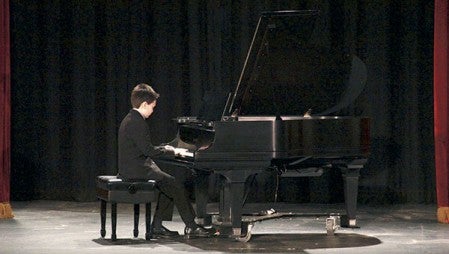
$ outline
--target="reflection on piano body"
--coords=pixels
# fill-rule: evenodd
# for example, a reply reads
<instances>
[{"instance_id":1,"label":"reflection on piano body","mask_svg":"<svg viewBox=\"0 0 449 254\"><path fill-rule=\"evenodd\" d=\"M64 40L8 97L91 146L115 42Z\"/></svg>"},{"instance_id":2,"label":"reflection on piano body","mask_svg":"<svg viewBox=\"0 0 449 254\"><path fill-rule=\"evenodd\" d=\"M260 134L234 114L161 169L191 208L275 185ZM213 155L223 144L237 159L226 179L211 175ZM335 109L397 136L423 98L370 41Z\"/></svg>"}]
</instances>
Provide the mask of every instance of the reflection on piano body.
<instances>
[{"instance_id":1,"label":"reflection on piano body","mask_svg":"<svg viewBox=\"0 0 449 254\"><path fill-rule=\"evenodd\" d=\"M281 11L263 13L260 18L236 88L229 98L220 120L215 120L193 117L178 117L178 135L170 145L187 150L190 154L179 156L172 160L166 160L202 172L197 179L195 192L198 218L207 221L206 205L208 200L207 191L207 176L212 173L219 174L224 177L225 181L221 188L219 216L222 224L231 228L230 232L234 236L239 236L241 232L244 189L247 178L266 169L276 170L281 173L290 172L299 172L303 169L318 168L341 168L344 184L344 192L348 225L356 227L356 209L359 172L366 162L370 147L370 118L350 116L336 116L335 112L349 105L360 92L366 79L366 68L361 60L345 51L343 47L326 45L320 33L319 11Z\"/></svg>"}]
</instances>

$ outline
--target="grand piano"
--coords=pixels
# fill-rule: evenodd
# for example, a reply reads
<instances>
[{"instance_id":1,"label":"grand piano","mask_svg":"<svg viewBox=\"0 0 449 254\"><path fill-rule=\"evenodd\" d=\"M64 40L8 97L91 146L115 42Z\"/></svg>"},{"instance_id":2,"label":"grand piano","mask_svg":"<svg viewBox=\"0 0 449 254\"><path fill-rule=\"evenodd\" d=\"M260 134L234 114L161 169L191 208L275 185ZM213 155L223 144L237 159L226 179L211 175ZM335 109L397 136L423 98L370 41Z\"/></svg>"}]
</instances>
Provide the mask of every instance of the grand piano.
<instances>
[{"instance_id":1,"label":"grand piano","mask_svg":"<svg viewBox=\"0 0 449 254\"><path fill-rule=\"evenodd\" d=\"M309 10L305 11L286 11L266 12L261 14L239 78L234 92L229 94L225 106L218 119L207 119L203 117L180 117L176 119L178 132L175 140L170 143L173 147L186 149L188 153L164 160L190 168L199 172L196 182L195 193L198 219L207 224L210 216L206 210L208 185L207 181L209 174L220 174L224 180L220 190L219 220L222 227L228 227L228 236L239 238L249 230L242 226L242 207L244 203L245 185L249 178L265 170L273 170L281 174L291 174L301 176L326 170L340 169L343 177L346 214L346 226L357 227L356 214L359 173L368 159L370 147L370 119L365 117L337 114L350 106L360 93L366 80L366 68L362 61L343 46L322 35L323 24L319 11Z\"/></svg>"}]
</instances>

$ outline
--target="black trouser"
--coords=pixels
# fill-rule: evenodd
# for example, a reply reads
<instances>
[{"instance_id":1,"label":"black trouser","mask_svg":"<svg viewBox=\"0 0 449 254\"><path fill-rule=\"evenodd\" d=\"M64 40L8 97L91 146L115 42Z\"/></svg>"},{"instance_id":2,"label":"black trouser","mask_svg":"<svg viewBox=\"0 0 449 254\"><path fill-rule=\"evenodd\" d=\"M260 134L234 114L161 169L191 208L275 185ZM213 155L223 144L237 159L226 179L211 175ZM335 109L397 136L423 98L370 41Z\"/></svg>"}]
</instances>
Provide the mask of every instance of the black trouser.
<instances>
[{"instance_id":1,"label":"black trouser","mask_svg":"<svg viewBox=\"0 0 449 254\"><path fill-rule=\"evenodd\" d=\"M148 175L149 179L152 179L156 181L156 185L161 192L159 196L157 205L155 213L153 220L153 225L156 229L161 226L163 220L170 220L173 210L173 204L176 206L179 213L186 226L191 227L195 227L195 223L194 220L196 215L190 202L187 196L186 190L182 184L175 181L175 178L169 174L157 168L157 170L153 165L152 169Z\"/></svg>"}]
</instances>

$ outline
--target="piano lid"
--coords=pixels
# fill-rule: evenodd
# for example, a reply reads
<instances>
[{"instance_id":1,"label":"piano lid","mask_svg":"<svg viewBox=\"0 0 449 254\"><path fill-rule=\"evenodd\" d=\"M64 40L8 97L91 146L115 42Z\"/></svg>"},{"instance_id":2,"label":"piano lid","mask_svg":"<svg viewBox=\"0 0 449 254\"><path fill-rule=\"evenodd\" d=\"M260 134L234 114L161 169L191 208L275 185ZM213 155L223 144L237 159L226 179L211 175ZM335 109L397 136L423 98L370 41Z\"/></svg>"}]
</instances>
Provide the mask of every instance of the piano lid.
<instances>
[{"instance_id":1,"label":"piano lid","mask_svg":"<svg viewBox=\"0 0 449 254\"><path fill-rule=\"evenodd\" d=\"M349 54L349 50L343 45L327 38L319 25L320 19L319 11L309 10L305 11L282 11L262 13L257 25L242 71L235 90L225 108L223 116L254 115L303 115L307 110L312 109L312 115L323 115L333 113L349 105L361 92L366 81L366 68L363 62L358 58Z\"/></svg>"}]
</instances>

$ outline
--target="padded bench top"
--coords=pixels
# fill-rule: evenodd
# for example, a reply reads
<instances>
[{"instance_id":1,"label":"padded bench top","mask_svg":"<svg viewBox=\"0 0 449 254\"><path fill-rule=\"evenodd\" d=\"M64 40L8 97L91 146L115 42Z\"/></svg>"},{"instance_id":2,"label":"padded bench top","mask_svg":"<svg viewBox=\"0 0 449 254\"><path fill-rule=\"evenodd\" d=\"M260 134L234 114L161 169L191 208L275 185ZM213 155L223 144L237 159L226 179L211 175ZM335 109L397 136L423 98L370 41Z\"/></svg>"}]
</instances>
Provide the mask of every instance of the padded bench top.
<instances>
[{"instance_id":1,"label":"padded bench top","mask_svg":"<svg viewBox=\"0 0 449 254\"><path fill-rule=\"evenodd\" d=\"M100 175L102 176L97 176L97 187L102 189L119 191L121 190L125 191L129 191L131 188L133 191L137 191L141 190L146 191L150 191L154 190L156 186L156 182L153 180L131 181L125 181L121 179L116 176L106 175Z\"/></svg>"}]
</instances>

